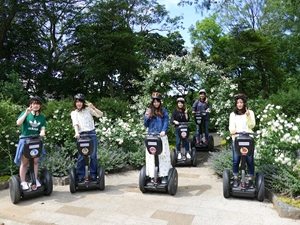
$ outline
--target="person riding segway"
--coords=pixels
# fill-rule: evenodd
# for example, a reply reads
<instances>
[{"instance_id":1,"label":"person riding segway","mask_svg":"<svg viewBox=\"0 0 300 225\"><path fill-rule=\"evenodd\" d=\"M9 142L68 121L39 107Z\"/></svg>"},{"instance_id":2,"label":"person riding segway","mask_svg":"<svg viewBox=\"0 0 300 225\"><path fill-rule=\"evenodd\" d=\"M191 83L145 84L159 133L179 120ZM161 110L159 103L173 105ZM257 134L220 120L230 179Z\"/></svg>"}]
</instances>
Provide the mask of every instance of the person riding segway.
<instances>
[{"instance_id":1,"label":"person riding segway","mask_svg":"<svg viewBox=\"0 0 300 225\"><path fill-rule=\"evenodd\" d=\"M19 171L19 176L13 175L9 183L10 194L11 200L14 204L18 203L22 199L37 196L42 194L47 195L51 195L53 188L52 177L48 170L44 169L38 177L38 163L44 161L45 150L42 142L40 138L45 136L46 119L40 112L42 105L42 99L38 96L30 98L30 103L28 108L20 114L16 123L20 126L21 124L21 134L18 145L14 161L20 168ZM29 177L26 176L28 169L29 164Z\"/></svg>"},{"instance_id":2,"label":"person riding segway","mask_svg":"<svg viewBox=\"0 0 300 225\"><path fill-rule=\"evenodd\" d=\"M252 130L256 124L255 119L254 112L247 107L247 99L246 95L242 94L238 94L234 96L235 107L233 111L230 115L229 120L229 130L232 136L232 147L233 159L232 172L234 177L232 185L230 182L229 175L229 170L227 169L223 171L223 194L225 198L229 197L230 193L237 196L246 196L253 197L257 195L259 201L264 201L264 178L261 172L256 173L256 185L255 189L253 180L254 174L254 139L249 135L254 134ZM246 186L245 173L245 165L247 162L248 174L248 183ZM240 160L241 162L242 171L241 182L238 180Z\"/></svg>"},{"instance_id":3,"label":"person riding segway","mask_svg":"<svg viewBox=\"0 0 300 225\"><path fill-rule=\"evenodd\" d=\"M194 116L197 131L195 136L193 136L191 143L191 147L195 147L197 151L198 150L206 150L213 151L214 149L214 140L212 135L209 135L208 126L209 128L209 118L210 104L206 95L206 93L205 89L201 89L199 92L199 99L196 100L193 104L192 109L192 113ZM203 142L203 129L204 131L205 140Z\"/></svg>"},{"instance_id":4,"label":"person riding segway","mask_svg":"<svg viewBox=\"0 0 300 225\"><path fill-rule=\"evenodd\" d=\"M190 147L188 137L189 139L189 126L188 128L189 119L188 108L187 110L184 106L185 102L185 98L179 97L176 102L177 102L177 108L173 111L172 115L171 120L170 122L174 124L175 128L176 144L176 150L172 148L171 159L171 163L173 167L180 165L191 165L196 166L197 164L197 160L196 149L192 148L191 154L190 151Z\"/></svg>"},{"instance_id":5,"label":"person riding segway","mask_svg":"<svg viewBox=\"0 0 300 225\"><path fill-rule=\"evenodd\" d=\"M97 150L98 142L95 127L93 116L97 117L101 117L104 113L98 109L91 103L86 104L86 99L84 95L79 93L74 96L74 103L73 101L74 110L71 114L72 123L74 128L75 133L74 137L77 138L77 147L78 151L77 170L74 168L70 168L70 192L73 193L78 189L83 189L98 188L103 191L105 187L104 168L102 165L98 167L97 154Z\"/></svg>"},{"instance_id":6,"label":"person riding segway","mask_svg":"<svg viewBox=\"0 0 300 225\"><path fill-rule=\"evenodd\" d=\"M151 96L152 101L150 107L146 111L144 118L144 126L148 128L148 133L145 135L147 136L145 141L146 149L146 165L142 167L139 177L139 187L142 193L149 191L158 191L167 192L172 195L175 195L177 191L178 181L178 174L176 168L171 168L170 159L170 154L168 138L166 134L168 127L169 119L167 110L162 107L162 102L161 104L162 96L159 92L154 92Z\"/></svg>"}]
</instances>

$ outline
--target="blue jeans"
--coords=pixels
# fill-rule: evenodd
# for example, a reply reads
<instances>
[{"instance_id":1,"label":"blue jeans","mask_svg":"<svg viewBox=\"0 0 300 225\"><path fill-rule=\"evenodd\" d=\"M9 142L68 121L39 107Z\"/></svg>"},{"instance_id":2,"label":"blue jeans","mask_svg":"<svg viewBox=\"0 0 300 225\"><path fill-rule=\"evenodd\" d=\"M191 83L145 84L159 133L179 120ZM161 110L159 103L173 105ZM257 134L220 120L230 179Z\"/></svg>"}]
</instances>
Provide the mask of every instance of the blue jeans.
<instances>
[{"instance_id":1,"label":"blue jeans","mask_svg":"<svg viewBox=\"0 0 300 225\"><path fill-rule=\"evenodd\" d=\"M180 152L181 150L181 139L178 133L179 127L180 126L175 126L176 142L176 146L177 152ZM186 152L189 152L189 143L188 138L185 138L183 141L185 145L185 148Z\"/></svg>"},{"instance_id":2,"label":"blue jeans","mask_svg":"<svg viewBox=\"0 0 300 225\"><path fill-rule=\"evenodd\" d=\"M98 142L95 130L91 130L93 131L79 133L82 134L94 134L88 137L93 141L94 147L92 154L88 157L90 157L90 176L96 178L97 176L97 148ZM78 153L77 169L78 175L77 173L78 179L80 179L84 178L85 174L85 157Z\"/></svg>"},{"instance_id":3,"label":"blue jeans","mask_svg":"<svg viewBox=\"0 0 300 225\"><path fill-rule=\"evenodd\" d=\"M197 125L197 131L196 136L197 134L197 140L200 141L202 140L202 137L201 136L203 132L203 126L204 128L205 136L205 140L208 141L209 131L208 133L209 120L203 120L202 118L201 124L197 124L196 127Z\"/></svg>"},{"instance_id":4,"label":"blue jeans","mask_svg":"<svg viewBox=\"0 0 300 225\"><path fill-rule=\"evenodd\" d=\"M234 146L234 141L232 141L232 146L233 158L232 171L234 176L238 176L239 172L239 166L241 158L242 157L236 154ZM246 157L246 161L248 169L248 176L254 176L254 154L251 155Z\"/></svg>"}]
</instances>

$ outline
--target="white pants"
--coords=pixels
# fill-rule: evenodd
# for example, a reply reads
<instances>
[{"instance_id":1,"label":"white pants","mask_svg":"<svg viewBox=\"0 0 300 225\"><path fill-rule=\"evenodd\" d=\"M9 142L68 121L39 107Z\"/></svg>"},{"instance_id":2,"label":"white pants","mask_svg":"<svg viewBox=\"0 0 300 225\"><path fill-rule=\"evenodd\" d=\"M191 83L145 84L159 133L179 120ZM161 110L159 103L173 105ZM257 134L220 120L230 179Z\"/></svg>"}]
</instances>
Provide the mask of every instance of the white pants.
<instances>
[{"instance_id":1,"label":"white pants","mask_svg":"<svg viewBox=\"0 0 300 225\"><path fill-rule=\"evenodd\" d=\"M169 169L171 168L170 156L170 152L168 138L166 134L165 136L161 137L163 148L162 152L159 156L159 172L158 176L161 177L168 176ZM155 160L154 155L149 154L146 148L146 176L148 176L152 178L154 177L155 167Z\"/></svg>"}]
</instances>

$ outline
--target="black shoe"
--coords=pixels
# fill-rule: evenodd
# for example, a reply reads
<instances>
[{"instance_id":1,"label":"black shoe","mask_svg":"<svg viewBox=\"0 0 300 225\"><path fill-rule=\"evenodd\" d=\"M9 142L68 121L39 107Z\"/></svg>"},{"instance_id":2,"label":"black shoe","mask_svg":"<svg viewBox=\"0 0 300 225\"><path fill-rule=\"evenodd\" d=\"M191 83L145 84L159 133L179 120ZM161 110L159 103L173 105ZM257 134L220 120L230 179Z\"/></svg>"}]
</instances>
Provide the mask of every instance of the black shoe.
<instances>
[{"instance_id":1,"label":"black shoe","mask_svg":"<svg viewBox=\"0 0 300 225\"><path fill-rule=\"evenodd\" d=\"M253 189L254 188L253 181L254 180L249 180L248 183L248 189Z\"/></svg>"},{"instance_id":2,"label":"black shoe","mask_svg":"<svg viewBox=\"0 0 300 225\"><path fill-rule=\"evenodd\" d=\"M239 186L239 182L237 178L235 178L233 183L233 187L237 188Z\"/></svg>"},{"instance_id":3,"label":"black shoe","mask_svg":"<svg viewBox=\"0 0 300 225\"><path fill-rule=\"evenodd\" d=\"M91 177L91 181L96 181L97 178L95 177Z\"/></svg>"},{"instance_id":4,"label":"black shoe","mask_svg":"<svg viewBox=\"0 0 300 225\"><path fill-rule=\"evenodd\" d=\"M84 182L84 178L79 178L78 177L77 182L80 183Z\"/></svg>"}]
</instances>

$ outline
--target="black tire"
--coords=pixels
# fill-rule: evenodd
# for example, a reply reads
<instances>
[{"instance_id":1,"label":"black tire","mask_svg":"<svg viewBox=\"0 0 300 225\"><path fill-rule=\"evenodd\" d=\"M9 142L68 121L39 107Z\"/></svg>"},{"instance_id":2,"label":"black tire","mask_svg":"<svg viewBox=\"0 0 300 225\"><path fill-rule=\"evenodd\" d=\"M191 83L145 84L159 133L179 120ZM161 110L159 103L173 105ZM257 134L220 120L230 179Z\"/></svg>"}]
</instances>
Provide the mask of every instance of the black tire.
<instances>
[{"instance_id":1,"label":"black tire","mask_svg":"<svg viewBox=\"0 0 300 225\"><path fill-rule=\"evenodd\" d=\"M196 137L195 134L192 138L191 143L191 149L195 147L196 143Z\"/></svg>"},{"instance_id":2,"label":"black tire","mask_svg":"<svg viewBox=\"0 0 300 225\"><path fill-rule=\"evenodd\" d=\"M70 169L69 181L69 185L70 191L71 193L75 193L76 191L76 170L74 167Z\"/></svg>"},{"instance_id":3,"label":"black tire","mask_svg":"<svg viewBox=\"0 0 300 225\"><path fill-rule=\"evenodd\" d=\"M9 181L9 185L10 197L13 204L16 204L20 201L21 197L21 191L20 180L18 176L14 175L13 175Z\"/></svg>"},{"instance_id":4,"label":"black tire","mask_svg":"<svg viewBox=\"0 0 300 225\"><path fill-rule=\"evenodd\" d=\"M230 173L229 169L224 169L223 174L223 194L224 198L226 198L230 197Z\"/></svg>"},{"instance_id":5,"label":"black tire","mask_svg":"<svg viewBox=\"0 0 300 225\"><path fill-rule=\"evenodd\" d=\"M99 188L100 190L104 190L105 188L105 170L103 165L100 165L98 169L98 178L99 176L98 180L99 184Z\"/></svg>"},{"instance_id":6,"label":"black tire","mask_svg":"<svg viewBox=\"0 0 300 225\"><path fill-rule=\"evenodd\" d=\"M145 186L146 184L146 166L143 166L141 170L140 169L139 180L139 187L141 192L144 193L146 192Z\"/></svg>"},{"instance_id":7,"label":"black tire","mask_svg":"<svg viewBox=\"0 0 300 225\"><path fill-rule=\"evenodd\" d=\"M256 187L255 186L256 190L257 196L258 201L263 202L265 197L265 191L264 176L262 172L257 172L256 175L255 183Z\"/></svg>"},{"instance_id":8,"label":"black tire","mask_svg":"<svg viewBox=\"0 0 300 225\"><path fill-rule=\"evenodd\" d=\"M192 166L196 167L197 165L197 152L195 147L194 146L191 150L193 151L191 151L192 155L192 161L191 162Z\"/></svg>"},{"instance_id":9,"label":"black tire","mask_svg":"<svg viewBox=\"0 0 300 225\"><path fill-rule=\"evenodd\" d=\"M175 167L176 166L177 158L177 154L175 149L172 149L171 156L171 163L172 167Z\"/></svg>"},{"instance_id":10,"label":"black tire","mask_svg":"<svg viewBox=\"0 0 300 225\"><path fill-rule=\"evenodd\" d=\"M178 183L178 173L176 169L175 168L171 168L169 171L168 176L168 184L167 189L168 187L168 193L171 195L175 195L177 191Z\"/></svg>"},{"instance_id":11,"label":"black tire","mask_svg":"<svg viewBox=\"0 0 300 225\"><path fill-rule=\"evenodd\" d=\"M51 195L51 194L53 190L53 184L52 177L50 173L47 169L44 169L41 174L40 178L42 183L42 186L43 184L45 188L44 191L44 195L47 196Z\"/></svg>"},{"instance_id":12,"label":"black tire","mask_svg":"<svg viewBox=\"0 0 300 225\"><path fill-rule=\"evenodd\" d=\"M212 135L209 135L208 145L209 149L209 151L214 151L214 139Z\"/></svg>"}]
</instances>

